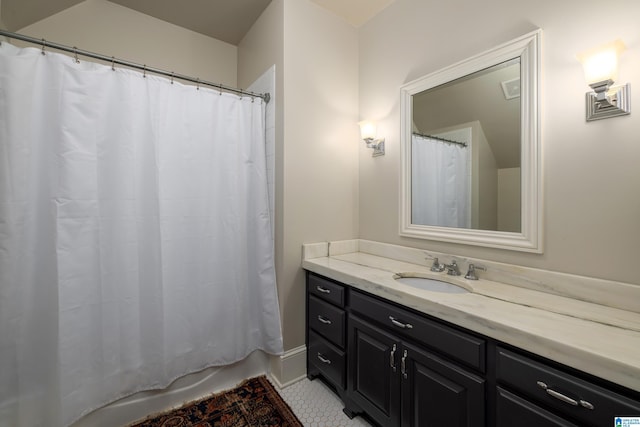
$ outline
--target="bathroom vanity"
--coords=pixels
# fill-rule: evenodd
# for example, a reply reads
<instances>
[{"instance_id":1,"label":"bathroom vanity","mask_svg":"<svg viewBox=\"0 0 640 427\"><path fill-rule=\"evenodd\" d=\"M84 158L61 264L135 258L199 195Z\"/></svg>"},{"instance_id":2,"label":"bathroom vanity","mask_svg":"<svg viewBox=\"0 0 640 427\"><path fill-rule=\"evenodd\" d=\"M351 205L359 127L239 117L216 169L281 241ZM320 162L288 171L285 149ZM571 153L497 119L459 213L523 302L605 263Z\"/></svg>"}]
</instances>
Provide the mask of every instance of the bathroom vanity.
<instances>
[{"instance_id":1,"label":"bathroom vanity","mask_svg":"<svg viewBox=\"0 0 640 427\"><path fill-rule=\"evenodd\" d=\"M488 263L486 276L508 275L517 270L527 284L512 285L486 279L472 280L431 272L424 251L364 241L350 241L305 246L303 265L306 271L307 299L307 373L310 378L321 377L344 401L346 415L364 414L383 427L433 426L603 426L614 425L615 416L640 416L640 313L578 300L561 295L562 288L543 284L549 278L537 277L535 271ZM463 287L470 292L454 294L420 289L396 280L399 273L440 280ZM586 281L583 293L597 295L600 284ZM619 290L628 297L633 297L637 287L625 288ZM480 261L457 258L461 265Z\"/></svg>"}]
</instances>

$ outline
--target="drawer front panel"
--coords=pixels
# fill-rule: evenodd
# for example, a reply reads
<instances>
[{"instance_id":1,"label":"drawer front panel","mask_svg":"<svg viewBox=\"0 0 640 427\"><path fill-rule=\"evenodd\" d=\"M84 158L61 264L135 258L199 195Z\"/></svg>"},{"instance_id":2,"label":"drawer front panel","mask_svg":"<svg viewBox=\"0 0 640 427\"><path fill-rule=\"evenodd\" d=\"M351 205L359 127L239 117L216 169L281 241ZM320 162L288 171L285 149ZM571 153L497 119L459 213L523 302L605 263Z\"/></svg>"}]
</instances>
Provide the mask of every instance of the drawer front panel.
<instances>
[{"instance_id":1,"label":"drawer front panel","mask_svg":"<svg viewBox=\"0 0 640 427\"><path fill-rule=\"evenodd\" d=\"M419 316L392 304L384 302L352 290L350 296L350 306L352 310L358 312L383 325L391 328L394 332L422 343L427 343L431 348L481 372L485 372L485 356L486 346L484 340Z\"/></svg>"},{"instance_id":2,"label":"drawer front panel","mask_svg":"<svg viewBox=\"0 0 640 427\"><path fill-rule=\"evenodd\" d=\"M309 327L322 335L340 348L344 348L345 344L345 314L344 310L331 305L313 296L309 296L309 304L308 323Z\"/></svg>"},{"instance_id":3,"label":"drawer front panel","mask_svg":"<svg viewBox=\"0 0 640 427\"><path fill-rule=\"evenodd\" d=\"M541 408L534 404L499 387L497 387L497 394L496 427L511 427L515 426L530 427L580 427L575 424L561 418Z\"/></svg>"},{"instance_id":4,"label":"drawer front panel","mask_svg":"<svg viewBox=\"0 0 640 427\"><path fill-rule=\"evenodd\" d=\"M532 399L584 423L589 426L600 426L613 425L614 416L640 416L640 402L607 390L601 387L527 357L499 347L497 351L497 381L525 396Z\"/></svg>"},{"instance_id":5,"label":"drawer front panel","mask_svg":"<svg viewBox=\"0 0 640 427\"><path fill-rule=\"evenodd\" d=\"M344 307L344 299L345 290L343 286L330 280L316 275L312 273L309 273L308 278L308 289L309 293L340 307Z\"/></svg>"},{"instance_id":6,"label":"drawer front panel","mask_svg":"<svg viewBox=\"0 0 640 427\"><path fill-rule=\"evenodd\" d=\"M313 331L309 331L308 363L315 366L321 373L343 390L346 386L345 353L331 344Z\"/></svg>"}]
</instances>

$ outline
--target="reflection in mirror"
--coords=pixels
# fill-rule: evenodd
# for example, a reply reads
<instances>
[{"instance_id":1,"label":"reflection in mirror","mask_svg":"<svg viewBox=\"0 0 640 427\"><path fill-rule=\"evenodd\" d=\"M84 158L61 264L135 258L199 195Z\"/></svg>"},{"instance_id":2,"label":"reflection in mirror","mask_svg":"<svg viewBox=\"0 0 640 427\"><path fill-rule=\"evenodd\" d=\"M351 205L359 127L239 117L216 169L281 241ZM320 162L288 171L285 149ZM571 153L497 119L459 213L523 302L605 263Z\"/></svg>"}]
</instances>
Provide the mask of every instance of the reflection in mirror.
<instances>
[{"instance_id":1,"label":"reflection in mirror","mask_svg":"<svg viewBox=\"0 0 640 427\"><path fill-rule=\"evenodd\" d=\"M401 207L400 234L404 236L532 252L542 252L541 223L541 189L539 123L539 107L540 29L481 54L408 83L401 88Z\"/></svg>"},{"instance_id":2,"label":"reflection in mirror","mask_svg":"<svg viewBox=\"0 0 640 427\"><path fill-rule=\"evenodd\" d=\"M520 232L520 59L516 58L412 95L411 181L412 193L412 205L411 222L415 224L515 232Z\"/></svg>"}]
</instances>

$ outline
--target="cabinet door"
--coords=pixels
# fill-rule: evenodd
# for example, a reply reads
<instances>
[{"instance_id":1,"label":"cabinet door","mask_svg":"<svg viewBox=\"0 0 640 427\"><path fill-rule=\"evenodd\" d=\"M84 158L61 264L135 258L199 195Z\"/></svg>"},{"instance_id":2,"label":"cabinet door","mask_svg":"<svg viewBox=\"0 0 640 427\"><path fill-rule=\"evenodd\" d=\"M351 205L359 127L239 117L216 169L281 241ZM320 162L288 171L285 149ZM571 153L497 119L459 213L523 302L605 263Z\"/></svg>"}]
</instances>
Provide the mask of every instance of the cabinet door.
<instances>
[{"instance_id":1,"label":"cabinet door","mask_svg":"<svg viewBox=\"0 0 640 427\"><path fill-rule=\"evenodd\" d=\"M524 427L578 427L577 425L569 422L541 408L534 404L499 387L497 389L497 418L496 427L511 427L515 426Z\"/></svg>"},{"instance_id":2,"label":"cabinet door","mask_svg":"<svg viewBox=\"0 0 640 427\"><path fill-rule=\"evenodd\" d=\"M452 363L438 357L422 349L404 343L400 360L400 366L402 381L402 427L480 427L485 426L485 380Z\"/></svg>"},{"instance_id":3,"label":"cabinet door","mask_svg":"<svg viewBox=\"0 0 640 427\"><path fill-rule=\"evenodd\" d=\"M399 361L400 343L395 336L387 333L351 314L348 319L349 339L348 352L349 364L348 385L349 395L355 404L359 407L381 426L390 427L396 427L400 425L400 388Z\"/></svg>"}]
</instances>

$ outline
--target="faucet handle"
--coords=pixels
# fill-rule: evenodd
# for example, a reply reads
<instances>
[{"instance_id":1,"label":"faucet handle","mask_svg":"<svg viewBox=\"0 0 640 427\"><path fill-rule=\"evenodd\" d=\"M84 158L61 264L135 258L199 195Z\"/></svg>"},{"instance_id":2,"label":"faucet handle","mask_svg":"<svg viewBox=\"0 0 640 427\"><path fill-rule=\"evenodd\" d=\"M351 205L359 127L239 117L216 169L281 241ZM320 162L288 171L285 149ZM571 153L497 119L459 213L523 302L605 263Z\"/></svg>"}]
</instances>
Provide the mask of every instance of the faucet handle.
<instances>
[{"instance_id":1,"label":"faucet handle","mask_svg":"<svg viewBox=\"0 0 640 427\"><path fill-rule=\"evenodd\" d=\"M444 271L445 267L444 265L440 264L438 258L436 257L433 258L433 263L430 270L434 272L440 272Z\"/></svg>"},{"instance_id":2,"label":"faucet handle","mask_svg":"<svg viewBox=\"0 0 640 427\"><path fill-rule=\"evenodd\" d=\"M475 273L475 269L476 270L486 271L486 267L474 265L473 263L470 263L468 267L468 271L464 277L469 280L478 280L478 278Z\"/></svg>"}]
</instances>

